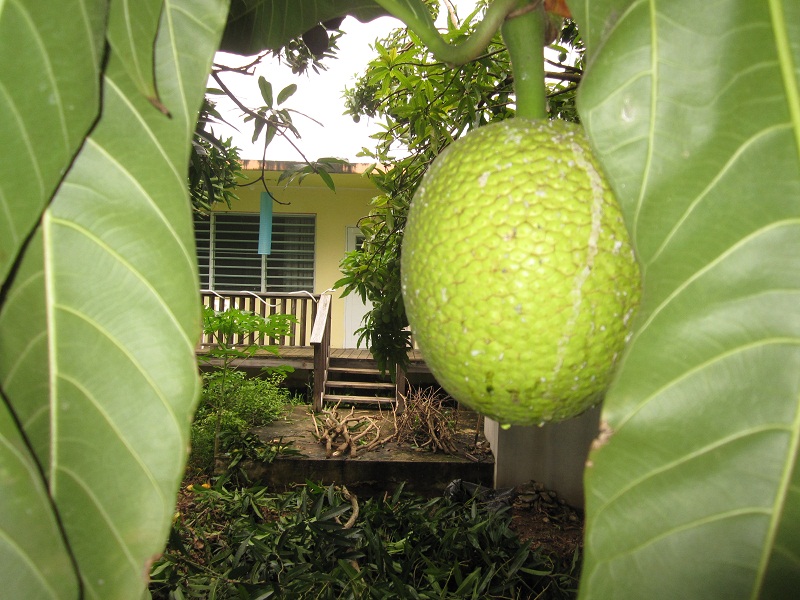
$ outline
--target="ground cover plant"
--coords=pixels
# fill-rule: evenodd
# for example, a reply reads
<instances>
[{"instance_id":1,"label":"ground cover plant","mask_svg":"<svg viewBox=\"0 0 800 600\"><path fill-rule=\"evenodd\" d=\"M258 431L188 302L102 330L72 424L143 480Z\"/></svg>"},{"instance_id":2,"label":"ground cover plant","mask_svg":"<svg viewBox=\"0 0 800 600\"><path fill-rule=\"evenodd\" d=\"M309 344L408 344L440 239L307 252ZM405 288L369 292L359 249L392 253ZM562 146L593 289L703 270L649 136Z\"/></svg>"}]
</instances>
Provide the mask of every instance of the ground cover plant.
<instances>
[{"instance_id":1,"label":"ground cover plant","mask_svg":"<svg viewBox=\"0 0 800 600\"><path fill-rule=\"evenodd\" d=\"M308 483L289 493L271 494L264 488L194 487L182 493L166 552L153 566L150 590L156 600L180 598L284 598L288 599L383 598L446 599L479 598L520 598L563 599L574 597L578 573L577 556L566 561L534 552L510 530L508 507L498 507L474 498L459 502L443 498L426 499L403 492L402 486L393 494L360 501L343 488Z\"/></svg>"}]
</instances>

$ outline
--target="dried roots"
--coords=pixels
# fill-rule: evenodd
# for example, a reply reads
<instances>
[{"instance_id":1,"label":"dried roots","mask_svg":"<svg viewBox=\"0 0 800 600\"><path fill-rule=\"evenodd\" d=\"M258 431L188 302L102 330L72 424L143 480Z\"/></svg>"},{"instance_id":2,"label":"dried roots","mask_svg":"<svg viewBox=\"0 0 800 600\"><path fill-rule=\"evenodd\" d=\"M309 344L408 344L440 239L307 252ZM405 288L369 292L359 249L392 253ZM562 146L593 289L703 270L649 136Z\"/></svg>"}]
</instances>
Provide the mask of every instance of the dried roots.
<instances>
[{"instance_id":1,"label":"dried roots","mask_svg":"<svg viewBox=\"0 0 800 600\"><path fill-rule=\"evenodd\" d=\"M330 458L347 454L351 457L356 457L358 450L370 451L384 444L391 439L393 434L381 440L381 429L377 422L369 416L354 416L354 407L342 417L339 413L339 404L337 403L332 409L323 411L318 415L312 415L316 438L326 446L326 457ZM366 436L371 436L370 441L361 442Z\"/></svg>"}]
</instances>

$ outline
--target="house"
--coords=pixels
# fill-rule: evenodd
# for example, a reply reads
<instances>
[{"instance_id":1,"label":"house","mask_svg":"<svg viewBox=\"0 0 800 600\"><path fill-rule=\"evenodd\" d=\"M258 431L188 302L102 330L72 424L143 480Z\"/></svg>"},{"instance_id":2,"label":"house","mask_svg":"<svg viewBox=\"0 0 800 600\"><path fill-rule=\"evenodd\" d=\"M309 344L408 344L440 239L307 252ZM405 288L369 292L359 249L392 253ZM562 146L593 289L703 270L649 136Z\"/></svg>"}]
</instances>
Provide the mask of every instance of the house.
<instances>
[{"instance_id":1,"label":"house","mask_svg":"<svg viewBox=\"0 0 800 600\"><path fill-rule=\"evenodd\" d=\"M318 295L330 290L341 275L339 264L346 252L355 250L363 238L357 226L360 219L368 214L370 201L379 191L365 175L368 164L336 165L337 169L331 174L336 189L332 192L318 175L309 175L301 182L278 182L279 176L293 164L282 162L244 161L245 185L236 191L240 199L230 207L216 207L210 218L195 217L195 225L200 271L201 289L219 292L239 292L297 294L307 293ZM357 294L341 298L341 291L334 291L331 303L331 346L342 348L355 348L357 344L356 332L366 309ZM270 255L258 254L261 196L267 189L272 196L272 237ZM263 173L267 187L257 180Z\"/></svg>"}]
</instances>

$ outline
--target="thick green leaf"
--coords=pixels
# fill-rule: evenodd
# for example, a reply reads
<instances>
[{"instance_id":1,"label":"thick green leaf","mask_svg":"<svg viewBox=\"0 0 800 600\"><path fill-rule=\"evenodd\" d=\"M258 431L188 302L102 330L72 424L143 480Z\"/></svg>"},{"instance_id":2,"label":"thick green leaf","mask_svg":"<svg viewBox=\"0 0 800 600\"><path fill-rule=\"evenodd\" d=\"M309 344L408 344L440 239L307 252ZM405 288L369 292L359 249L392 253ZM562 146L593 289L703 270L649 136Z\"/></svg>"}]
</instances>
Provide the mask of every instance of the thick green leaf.
<instances>
[{"instance_id":1,"label":"thick green leaf","mask_svg":"<svg viewBox=\"0 0 800 600\"><path fill-rule=\"evenodd\" d=\"M117 55L140 92L158 106L154 68L154 54L155 48L153 43L158 27L163 0L117 0L110 3L107 38L113 52Z\"/></svg>"},{"instance_id":2,"label":"thick green leaf","mask_svg":"<svg viewBox=\"0 0 800 600\"><path fill-rule=\"evenodd\" d=\"M0 413L0 458L3 495L0 525L0 579L9 598L75 597L76 575L80 577L83 595L93 598L140 598L144 590L149 560L163 549L188 448L188 429L198 389L194 348L200 328L194 248L186 181L190 142L211 62L228 8L223 0L173 0L165 4L155 42L155 74L160 97L169 114L154 106L132 76L131 55L111 52L104 66L102 116L71 165L67 156L61 168L70 167L15 271L13 283L0 299L0 384L4 411ZM37 32L42 39L56 37L63 30L60 11ZM39 125L48 131L52 118L44 114ZM80 64L65 64L80 78ZM132 30L138 47L148 43Z\"/></svg>"},{"instance_id":3,"label":"thick green leaf","mask_svg":"<svg viewBox=\"0 0 800 600\"><path fill-rule=\"evenodd\" d=\"M264 50L278 50L288 42L320 23L338 16L352 15L364 22L388 14L372 0L232 0L230 13L221 44L221 50L228 52L246 55L256 54Z\"/></svg>"},{"instance_id":4,"label":"thick green leaf","mask_svg":"<svg viewBox=\"0 0 800 600\"><path fill-rule=\"evenodd\" d=\"M800 439L800 62L800 3L729 0L720 2L591 0L571 6L588 43L590 61L580 98L579 111L620 201L643 269L644 295L636 330L603 410L603 431L592 452L586 474L587 532L581 598L790 598L800 589L800 485L797 462Z\"/></svg>"},{"instance_id":5,"label":"thick green leaf","mask_svg":"<svg viewBox=\"0 0 800 600\"><path fill-rule=\"evenodd\" d=\"M20 250L69 165L71 160L98 114L100 74L105 20L105 0L65 0L61 2L42 2L38 0L18 0L13 2L0 2L0 115L0 137L3 141L3 151L0 163L0 287L5 280Z\"/></svg>"},{"instance_id":6,"label":"thick green leaf","mask_svg":"<svg viewBox=\"0 0 800 600\"><path fill-rule=\"evenodd\" d=\"M24 592L24 598L59 598L68 599L77 597L78 580L65 545L37 464L32 459L16 421L5 403L0 403L0 516L0 571L3 577L3 585L6 592Z\"/></svg>"},{"instance_id":7,"label":"thick green leaf","mask_svg":"<svg viewBox=\"0 0 800 600\"><path fill-rule=\"evenodd\" d=\"M258 80L258 84L260 89L261 94L267 108L272 108L273 100L273 94L272 87L271 83L266 80L263 76L259 76Z\"/></svg>"}]
</instances>

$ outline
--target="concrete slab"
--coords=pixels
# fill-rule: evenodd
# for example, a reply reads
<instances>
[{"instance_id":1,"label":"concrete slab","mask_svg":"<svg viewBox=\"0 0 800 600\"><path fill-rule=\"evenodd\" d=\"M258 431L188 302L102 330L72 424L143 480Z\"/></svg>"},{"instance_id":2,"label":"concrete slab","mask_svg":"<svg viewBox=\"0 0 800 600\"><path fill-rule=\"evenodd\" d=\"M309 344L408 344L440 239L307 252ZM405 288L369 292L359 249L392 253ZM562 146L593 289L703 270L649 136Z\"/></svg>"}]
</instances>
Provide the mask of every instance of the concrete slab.
<instances>
[{"instance_id":1,"label":"concrete slab","mask_svg":"<svg viewBox=\"0 0 800 600\"><path fill-rule=\"evenodd\" d=\"M457 479L492 487L494 471L494 460L483 432L483 424L476 413L461 407L453 409L454 430L453 435L458 454L452 455L415 447L413 443L399 444L393 440L373 451L357 451L356 456L334 456L326 459L326 447L316 439L310 406L296 406L284 418L256 431L264 441L280 440L291 444L302 456L281 455L271 463L250 464L247 468L250 477L276 490L282 490L307 480L325 484L344 484L353 492L362 496L394 491L399 483L404 482L409 490L424 495L440 495L450 481ZM381 440L395 431L392 411L362 408L354 410L354 416L370 416L379 426ZM339 414L343 415L350 410L339 407Z\"/></svg>"}]
</instances>

